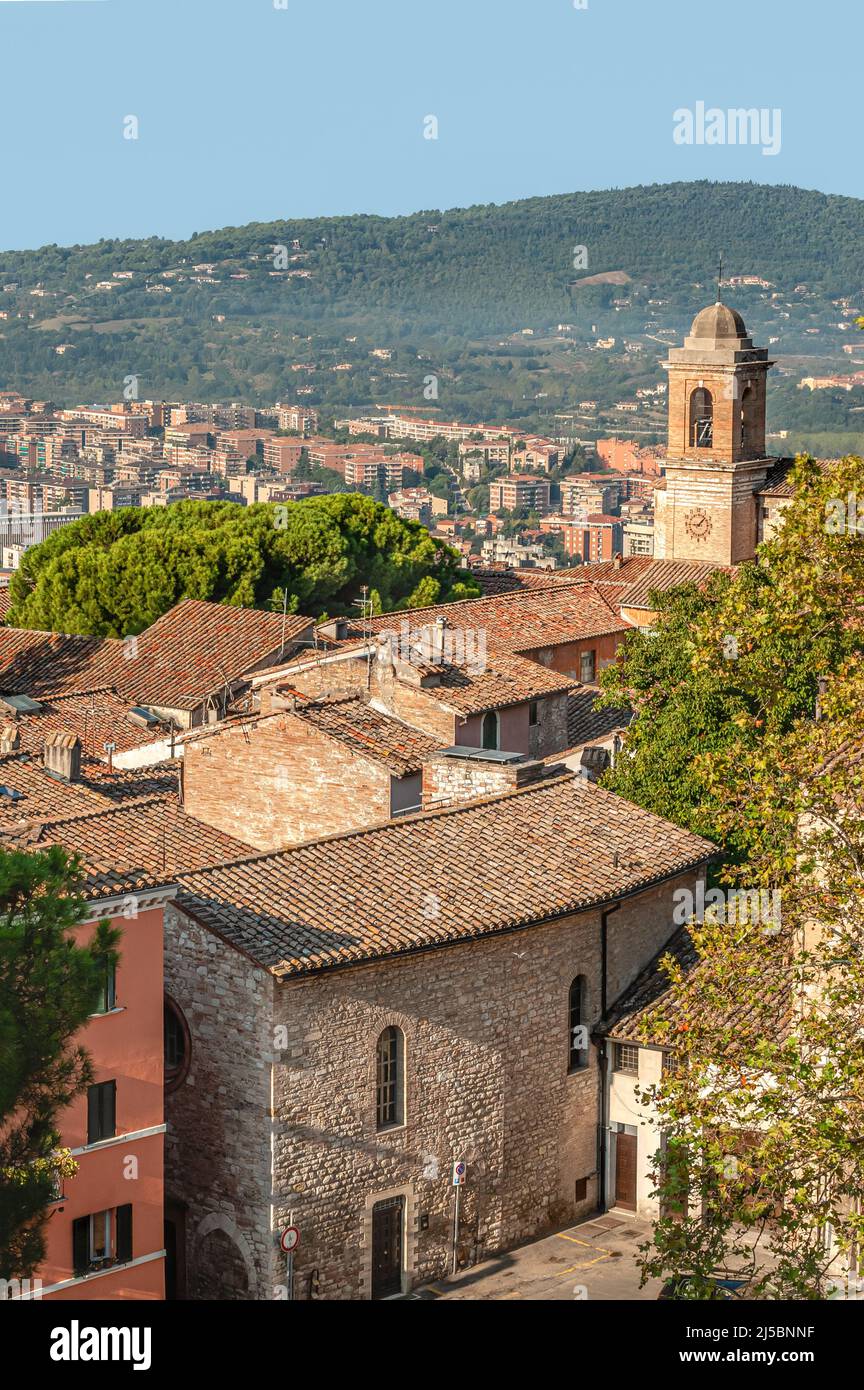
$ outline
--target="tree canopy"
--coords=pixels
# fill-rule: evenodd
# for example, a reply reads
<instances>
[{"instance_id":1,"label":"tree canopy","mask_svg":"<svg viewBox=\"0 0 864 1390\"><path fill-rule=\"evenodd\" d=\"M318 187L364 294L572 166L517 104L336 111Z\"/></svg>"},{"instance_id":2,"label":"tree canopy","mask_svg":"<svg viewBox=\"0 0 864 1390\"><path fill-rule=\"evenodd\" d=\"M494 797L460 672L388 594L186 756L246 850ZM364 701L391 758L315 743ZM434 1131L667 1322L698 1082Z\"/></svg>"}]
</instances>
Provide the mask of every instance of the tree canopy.
<instances>
[{"instance_id":1,"label":"tree canopy","mask_svg":"<svg viewBox=\"0 0 864 1390\"><path fill-rule=\"evenodd\" d=\"M664 1210L643 1253L644 1274L676 1280L691 1298L711 1298L717 1273L736 1277L742 1299L830 1297L864 1233L860 1196L864 1188L864 1049L861 1031L864 961L864 529L860 529L855 501L864 495L864 461L850 456L828 470L799 459L793 475L794 495L778 531L735 576L717 575L702 593L693 588L654 597L659 614L655 635L629 636L620 665L602 677L608 699L631 699L637 712L624 755L609 780L615 790L714 839L725 852L713 906L689 922L699 964L688 970L674 954L664 963L672 988L646 1028L644 1040L672 1048L678 1065L643 1096L654 1104L665 1147L654 1159L654 1180Z\"/></svg>"},{"instance_id":2,"label":"tree canopy","mask_svg":"<svg viewBox=\"0 0 864 1390\"><path fill-rule=\"evenodd\" d=\"M421 524L399 518L388 507L358 493L309 498L297 503L244 505L224 502L180 502L164 508L130 508L92 514L52 534L41 544L28 550L11 584L10 625L114 637L138 633L183 597L261 608L281 607L287 592L289 611L318 615L350 612L364 585L381 611L475 596L480 588L460 567L458 553L434 540Z\"/></svg>"},{"instance_id":3,"label":"tree canopy","mask_svg":"<svg viewBox=\"0 0 864 1390\"><path fill-rule=\"evenodd\" d=\"M74 1037L96 1007L107 969L115 962L118 932L101 922L86 947L77 945L69 933L87 917L88 906L77 893L77 866L56 846L34 853L0 851L0 1278L11 1280L29 1276L44 1257L43 1225L58 1179L73 1174L76 1166L67 1151L61 1150L56 1121L59 1114L93 1079L88 1053Z\"/></svg>"}]
</instances>

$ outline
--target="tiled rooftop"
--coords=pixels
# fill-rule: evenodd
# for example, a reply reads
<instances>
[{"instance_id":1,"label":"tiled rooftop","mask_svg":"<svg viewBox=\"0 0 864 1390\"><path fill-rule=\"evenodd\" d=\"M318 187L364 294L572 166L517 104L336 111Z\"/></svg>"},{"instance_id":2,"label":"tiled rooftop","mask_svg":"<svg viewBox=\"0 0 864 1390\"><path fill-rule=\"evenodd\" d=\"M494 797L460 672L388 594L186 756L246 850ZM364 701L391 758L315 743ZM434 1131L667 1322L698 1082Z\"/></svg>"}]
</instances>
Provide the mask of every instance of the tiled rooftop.
<instances>
[{"instance_id":1,"label":"tiled rooftop","mask_svg":"<svg viewBox=\"0 0 864 1390\"><path fill-rule=\"evenodd\" d=\"M189 710L269 657L278 657L283 638L283 616L279 614L184 598L136 638L135 655L126 661L122 688L139 703ZM290 614L284 621L285 653L293 652L304 633L311 628L312 619Z\"/></svg>"},{"instance_id":2,"label":"tiled rooftop","mask_svg":"<svg viewBox=\"0 0 864 1390\"><path fill-rule=\"evenodd\" d=\"M688 927L681 926L612 1007L597 1030L615 1040L637 1043L665 1041L658 1016L669 1011L673 993L668 973L662 962L668 955L688 973L699 969L699 957ZM730 998L726 1024L740 1037L748 1022L761 1033L764 1029L766 1005L772 1023L780 1035L788 1027L792 1017L793 995L784 966L787 948L782 938L765 938L766 970L753 999Z\"/></svg>"},{"instance_id":3,"label":"tiled rooftop","mask_svg":"<svg viewBox=\"0 0 864 1390\"><path fill-rule=\"evenodd\" d=\"M705 861L715 850L711 844L579 778L564 775L503 796L418 815L277 852L257 855L209 871L181 875L181 905L194 917L278 976L303 974L337 966L461 941L583 910L640 889Z\"/></svg>"},{"instance_id":4,"label":"tiled rooftop","mask_svg":"<svg viewBox=\"0 0 864 1390\"><path fill-rule=\"evenodd\" d=\"M412 634L442 617L451 628L484 633L489 651L517 653L627 630L628 626L596 587L590 584L571 582L537 590L530 590L382 615L364 624L352 619L348 634L352 640L387 631L400 632L401 625L408 620Z\"/></svg>"},{"instance_id":5,"label":"tiled rooftop","mask_svg":"<svg viewBox=\"0 0 864 1390\"><path fill-rule=\"evenodd\" d=\"M123 643L118 640L69 635L0 626L0 692L26 694L36 699L45 694L58 694L110 687L118 684L123 667Z\"/></svg>"},{"instance_id":6,"label":"tiled rooftop","mask_svg":"<svg viewBox=\"0 0 864 1390\"><path fill-rule=\"evenodd\" d=\"M83 753L102 760L107 757L104 744L113 742L118 753L149 744L166 736L167 725L144 727L130 719L131 701L109 688L76 693L46 696L39 701L42 707L38 713L21 713L13 723L19 734L19 751L39 753L46 738L52 733L61 731L76 734L80 739ZM0 705L0 724L5 712Z\"/></svg>"},{"instance_id":7,"label":"tiled rooftop","mask_svg":"<svg viewBox=\"0 0 864 1390\"><path fill-rule=\"evenodd\" d=\"M46 821L27 840L28 849L55 843L80 857L85 877L85 897L104 898L174 882L180 870L200 870L248 853L248 846L189 816L169 797L158 796L129 805Z\"/></svg>"},{"instance_id":8,"label":"tiled rooftop","mask_svg":"<svg viewBox=\"0 0 864 1390\"><path fill-rule=\"evenodd\" d=\"M105 764L82 758L81 780L70 782L46 769L38 759L27 753L0 756L0 827L8 828L26 822L41 822L54 818L103 810L113 805L132 802L158 794L176 799L178 784L177 764L165 763L150 769L110 772Z\"/></svg>"},{"instance_id":9,"label":"tiled rooftop","mask_svg":"<svg viewBox=\"0 0 864 1390\"><path fill-rule=\"evenodd\" d=\"M572 692L568 697L567 718L569 748L575 748L593 741L605 739L617 731L625 729L632 718L632 712L618 707L596 708L599 691L595 688L584 686Z\"/></svg>"},{"instance_id":10,"label":"tiled rooftop","mask_svg":"<svg viewBox=\"0 0 864 1390\"><path fill-rule=\"evenodd\" d=\"M419 772L425 759L443 746L440 742L375 709L361 699L347 698L322 701L298 701L293 713L322 732L334 738L356 753L384 764L398 777Z\"/></svg>"},{"instance_id":11,"label":"tiled rooftop","mask_svg":"<svg viewBox=\"0 0 864 1390\"><path fill-rule=\"evenodd\" d=\"M0 693L23 693L35 698L50 694L70 694L112 688L131 703L190 710L270 657L277 660L284 637L286 655L290 655L313 624L311 619L213 603L183 599L131 642L0 627Z\"/></svg>"},{"instance_id":12,"label":"tiled rooftop","mask_svg":"<svg viewBox=\"0 0 864 1390\"><path fill-rule=\"evenodd\" d=\"M495 652L488 657L485 670L475 672L463 667L443 667L440 674L440 684L431 690L440 700L463 715L482 712L494 708L501 708L550 695L563 693L572 688L575 682L571 678L546 669L538 663L511 653Z\"/></svg>"}]
</instances>

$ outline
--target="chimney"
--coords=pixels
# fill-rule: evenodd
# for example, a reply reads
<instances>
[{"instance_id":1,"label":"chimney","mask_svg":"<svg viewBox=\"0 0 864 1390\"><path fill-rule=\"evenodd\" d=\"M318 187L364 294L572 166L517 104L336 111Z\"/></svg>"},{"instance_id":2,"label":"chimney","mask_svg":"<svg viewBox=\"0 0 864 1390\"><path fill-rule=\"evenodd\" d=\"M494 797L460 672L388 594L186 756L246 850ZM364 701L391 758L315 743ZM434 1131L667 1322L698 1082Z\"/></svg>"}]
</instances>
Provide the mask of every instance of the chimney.
<instances>
[{"instance_id":1,"label":"chimney","mask_svg":"<svg viewBox=\"0 0 864 1390\"><path fill-rule=\"evenodd\" d=\"M43 760L45 768L67 781L76 783L81 778L81 743L76 734L59 731L46 738L43 751Z\"/></svg>"},{"instance_id":2,"label":"chimney","mask_svg":"<svg viewBox=\"0 0 864 1390\"><path fill-rule=\"evenodd\" d=\"M541 761L522 754L457 746L435 753L422 764L422 807L423 811L475 801L486 797L502 795L566 770L562 766L549 767Z\"/></svg>"},{"instance_id":3,"label":"chimney","mask_svg":"<svg viewBox=\"0 0 864 1390\"><path fill-rule=\"evenodd\" d=\"M17 752L20 745L20 736L19 731L15 724L11 723L5 723L0 730L0 755L4 755Z\"/></svg>"},{"instance_id":4,"label":"chimney","mask_svg":"<svg viewBox=\"0 0 864 1390\"><path fill-rule=\"evenodd\" d=\"M619 553L615 553L612 558L612 565L614 570L620 570L623 563L622 555Z\"/></svg>"}]
</instances>

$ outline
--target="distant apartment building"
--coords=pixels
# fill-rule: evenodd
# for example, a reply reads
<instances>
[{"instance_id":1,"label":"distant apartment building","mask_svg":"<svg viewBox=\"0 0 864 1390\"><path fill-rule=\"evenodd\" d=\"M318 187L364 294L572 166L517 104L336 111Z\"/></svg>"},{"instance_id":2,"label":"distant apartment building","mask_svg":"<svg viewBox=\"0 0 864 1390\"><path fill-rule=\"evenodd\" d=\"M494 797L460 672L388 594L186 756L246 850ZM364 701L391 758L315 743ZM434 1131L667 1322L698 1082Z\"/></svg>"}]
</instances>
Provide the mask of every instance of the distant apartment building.
<instances>
[{"instance_id":1,"label":"distant apartment building","mask_svg":"<svg viewBox=\"0 0 864 1390\"><path fill-rule=\"evenodd\" d=\"M303 440L273 437L264 442L263 461L265 466L285 475L292 475L300 461L305 444Z\"/></svg>"},{"instance_id":2,"label":"distant apartment building","mask_svg":"<svg viewBox=\"0 0 864 1390\"><path fill-rule=\"evenodd\" d=\"M514 441L510 455L510 471L518 471L524 469L534 469L548 473L558 466L560 458L560 447L553 442L535 437L526 437Z\"/></svg>"},{"instance_id":3,"label":"distant apartment building","mask_svg":"<svg viewBox=\"0 0 864 1390\"><path fill-rule=\"evenodd\" d=\"M388 496L388 505L404 520L415 520L428 527L436 517L446 518L448 504L446 498L438 498L422 487L401 488Z\"/></svg>"},{"instance_id":4,"label":"distant apartment building","mask_svg":"<svg viewBox=\"0 0 864 1390\"><path fill-rule=\"evenodd\" d=\"M528 475L518 475L512 474L505 478L494 480L490 485L490 511L526 509L541 512L548 512L550 505L550 485L548 481Z\"/></svg>"},{"instance_id":5,"label":"distant apartment building","mask_svg":"<svg viewBox=\"0 0 864 1390\"><path fill-rule=\"evenodd\" d=\"M598 439L596 443L596 454L607 469L626 474L646 474L656 477L661 476L665 455L665 446L647 447L632 440L624 440L615 437L608 439Z\"/></svg>"},{"instance_id":6,"label":"distant apartment building","mask_svg":"<svg viewBox=\"0 0 864 1390\"><path fill-rule=\"evenodd\" d=\"M319 421L318 411L310 407L295 405L279 405L276 412L278 428L284 430L294 430L305 436L316 433L318 429Z\"/></svg>"},{"instance_id":7,"label":"distant apartment building","mask_svg":"<svg viewBox=\"0 0 864 1390\"><path fill-rule=\"evenodd\" d=\"M613 556L622 554L622 523L620 517L601 514L589 514L586 527L587 537L587 553L583 554L584 563L599 563L611 561Z\"/></svg>"},{"instance_id":8,"label":"distant apartment building","mask_svg":"<svg viewBox=\"0 0 864 1390\"><path fill-rule=\"evenodd\" d=\"M654 525L653 516L647 517L626 519L622 521L623 558L634 556L653 556L654 544Z\"/></svg>"},{"instance_id":9,"label":"distant apartment building","mask_svg":"<svg viewBox=\"0 0 864 1390\"><path fill-rule=\"evenodd\" d=\"M510 461L510 439L487 438L461 440L459 447L460 467L467 473L468 462L476 460L478 465L500 465L508 466ZM481 470L477 467L477 477Z\"/></svg>"},{"instance_id":10,"label":"distant apartment building","mask_svg":"<svg viewBox=\"0 0 864 1390\"><path fill-rule=\"evenodd\" d=\"M582 518L589 513L600 513L609 514L618 505L619 495L619 484L615 480L599 483L589 482L583 476L573 480L565 479L560 483L562 515L578 515Z\"/></svg>"}]
</instances>

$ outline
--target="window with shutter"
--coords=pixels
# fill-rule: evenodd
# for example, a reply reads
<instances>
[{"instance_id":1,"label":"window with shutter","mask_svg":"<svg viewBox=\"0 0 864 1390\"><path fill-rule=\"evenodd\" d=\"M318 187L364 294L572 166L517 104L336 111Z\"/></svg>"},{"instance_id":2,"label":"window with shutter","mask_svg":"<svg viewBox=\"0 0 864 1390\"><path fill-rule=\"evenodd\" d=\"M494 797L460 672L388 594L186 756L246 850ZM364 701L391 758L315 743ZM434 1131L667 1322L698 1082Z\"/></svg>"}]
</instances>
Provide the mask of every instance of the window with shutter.
<instances>
[{"instance_id":1,"label":"window with shutter","mask_svg":"<svg viewBox=\"0 0 864 1390\"><path fill-rule=\"evenodd\" d=\"M72 1226L73 1254L73 1271L76 1276L81 1276L87 1273L90 1261L90 1218L86 1216L74 1220Z\"/></svg>"},{"instance_id":2,"label":"window with shutter","mask_svg":"<svg viewBox=\"0 0 864 1390\"><path fill-rule=\"evenodd\" d=\"M88 1145L116 1136L116 1082L112 1080L88 1087Z\"/></svg>"},{"instance_id":3,"label":"window with shutter","mask_svg":"<svg viewBox=\"0 0 864 1390\"><path fill-rule=\"evenodd\" d=\"M124 1263L129 1261L133 1258L132 1223L132 1204L126 1204L116 1209L116 1257L119 1262Z\"/></svg>"}]
</instances>

